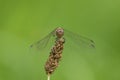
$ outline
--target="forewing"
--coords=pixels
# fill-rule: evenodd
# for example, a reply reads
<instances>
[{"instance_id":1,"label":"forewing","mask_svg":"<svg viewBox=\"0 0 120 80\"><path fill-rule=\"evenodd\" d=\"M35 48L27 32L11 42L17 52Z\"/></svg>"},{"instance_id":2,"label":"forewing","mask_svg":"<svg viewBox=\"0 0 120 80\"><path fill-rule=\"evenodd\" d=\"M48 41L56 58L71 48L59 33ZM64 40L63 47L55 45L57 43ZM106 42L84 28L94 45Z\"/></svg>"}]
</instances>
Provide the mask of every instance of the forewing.
<instances>
[{"instance_id":1,"label":"forewing","mask_svg":"<svg viewBox=\"0 0 120 80\"><path fill-rule=\"evenodd\" d=\"M76 44L79 46L90 47L91 48L95 48L95 44L93 40L90 39L85 37L72 32L68 30L64 29L65 37L67 37L71 40ZM68 40L68 39L67 38L67 40Z\"/></svg>"},{"instance_id":2,"label":"forewing","mask_svg":"<svg viewBox=\"0 0 120 80\"><path fill-rule=\"evenodd\" d=\"M44 49L47 45L49 41L52 36L54 37L55 35L55 30L54 30L51 32L46 36L42 39L32 44L30 47L35 49L40 50Z\"/></svg>"}]
</instances>

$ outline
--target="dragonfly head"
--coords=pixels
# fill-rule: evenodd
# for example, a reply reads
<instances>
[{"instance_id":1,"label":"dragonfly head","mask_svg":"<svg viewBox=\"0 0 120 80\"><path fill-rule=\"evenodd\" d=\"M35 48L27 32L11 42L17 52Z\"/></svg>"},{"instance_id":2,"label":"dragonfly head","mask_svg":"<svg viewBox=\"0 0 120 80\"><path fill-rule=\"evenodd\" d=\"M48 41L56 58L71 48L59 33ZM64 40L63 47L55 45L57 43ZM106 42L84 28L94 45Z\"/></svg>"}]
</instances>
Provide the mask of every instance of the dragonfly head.
<instances>
[{"instance_id":1,"label":"dragonfly head","mask_svg":"<svg viewBox=\"0 0 120 80\"><path fill-rule=\"evenodd\" d=\"M55 29L57 30L55 32L57 37L60 38L64 35L64 31L63 28L59 27Z\"/></svg>"}]
</instances>

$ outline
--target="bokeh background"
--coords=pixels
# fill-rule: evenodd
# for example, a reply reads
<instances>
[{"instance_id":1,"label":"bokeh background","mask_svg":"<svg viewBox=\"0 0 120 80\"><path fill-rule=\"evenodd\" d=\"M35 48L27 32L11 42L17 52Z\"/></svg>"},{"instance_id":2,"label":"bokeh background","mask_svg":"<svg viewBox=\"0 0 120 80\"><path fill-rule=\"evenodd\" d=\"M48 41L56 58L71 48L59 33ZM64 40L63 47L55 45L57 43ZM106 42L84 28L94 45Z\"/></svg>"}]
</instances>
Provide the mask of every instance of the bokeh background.
<instances>
[{"instance_id":1,"label":"bokeh background","mask_svg":"<svg viewBox=\"0 0 120 80\"><path fill-rule=\"evenodd\" d=\"M44 70L44 65L47 58L49 54L50 48L48 51L47 49L41 53L41 52L34 53L34 54L29 51L29 46L36 41L43 38L45 36L55 28L59 26L63 26L62 27L78 34L81 35L85 36L94 40L95 42L96 47L94 51L89 50L85 49L86 51L81 53L81 49L80 48L77 52L74 48L79 48L79 46L68 46L72 44L68 42L68 44L64 51L62 60L60 63L60 65L51 77L51 80L120 80L120 1L118 0L0 0L0 80L47 80L47 77Z\"/></svg>"}]
</instances>

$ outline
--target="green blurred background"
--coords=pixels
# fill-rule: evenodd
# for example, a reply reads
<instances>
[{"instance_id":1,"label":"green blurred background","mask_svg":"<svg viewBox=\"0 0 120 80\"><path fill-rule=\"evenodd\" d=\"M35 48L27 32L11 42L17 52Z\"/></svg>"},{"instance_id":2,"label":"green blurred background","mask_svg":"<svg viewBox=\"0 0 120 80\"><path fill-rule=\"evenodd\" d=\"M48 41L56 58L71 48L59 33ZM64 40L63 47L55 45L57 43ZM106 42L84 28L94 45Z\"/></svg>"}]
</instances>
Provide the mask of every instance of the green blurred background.
<instances>
[{"instance_id":1,"label":"green blurred background","mask_svg":"<svg viewBox=\"0 0 120 80\"><path fill-rule=\"evenodd\" d=\"M66 49L63 54L63 58L61 62L60 61L60 65L51 77L51 80L120 80L120 1L118 0L63 0L0 0L0 80L45 80L48 78L47 77L44 70L44 65L47 58L50 50L39 53L31 54L29 51L29 46L34 42L44 37L45 36L55 28L59 26L63 26L62 27L71 31L90 38L94 40L96 44L96 49L90 53L89 52L89 51L85 53L81 53L74 50L74 47L65 47ZM71 44L70 42L68 45Z\"/></svg>"}]
</instances>

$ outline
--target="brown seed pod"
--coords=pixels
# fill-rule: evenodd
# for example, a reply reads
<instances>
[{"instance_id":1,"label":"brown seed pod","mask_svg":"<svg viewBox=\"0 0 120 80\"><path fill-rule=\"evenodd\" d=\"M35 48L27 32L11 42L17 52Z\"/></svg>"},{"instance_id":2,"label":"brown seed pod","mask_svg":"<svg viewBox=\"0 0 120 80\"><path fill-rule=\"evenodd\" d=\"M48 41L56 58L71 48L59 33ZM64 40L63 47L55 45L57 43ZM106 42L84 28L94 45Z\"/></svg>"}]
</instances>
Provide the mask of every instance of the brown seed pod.
<instances>
[{"instance_id":1,"label":"brown seed pod","mask_svg":"<svg viewBox=\"0 0 120 80\"><path fill-rule=\"evenodd\" d=\"M60 60L62 56L63 46L64 43L63 40L60 39L55 41L56 42L52 49L51 50L49 57L49 58L46 62L45 66L45 70L47 75L51 75L55 70L58 66Z\"/></svg>"}]
</instances>

